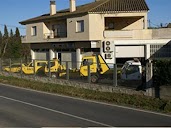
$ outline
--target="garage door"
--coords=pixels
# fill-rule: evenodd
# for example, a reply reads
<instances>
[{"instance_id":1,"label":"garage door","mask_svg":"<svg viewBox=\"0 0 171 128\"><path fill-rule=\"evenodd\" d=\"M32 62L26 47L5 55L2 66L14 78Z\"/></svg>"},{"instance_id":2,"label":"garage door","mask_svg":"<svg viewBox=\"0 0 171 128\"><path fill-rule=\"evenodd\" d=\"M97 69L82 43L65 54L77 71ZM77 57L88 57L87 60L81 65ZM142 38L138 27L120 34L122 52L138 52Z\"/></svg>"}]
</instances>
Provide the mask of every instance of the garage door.
<instances>
[{"instance_id":1,"label":"garage door","mask_svg":"<svg viewBox=\"0 0 171 128\"><path fill-rule=\"evenodd\" d=\"M119 58L125 58L140 57L145 57L145 55L144 46L116 46L116 57Z\"/></svg>"},{"instance_id":2,"label":"garage door","mask_svg":"<svg viewBox=\"0 0 171 128\"><path fill-rule=\"evenodd\" d=\"M58 55L58 59L62 62L60 63L66 65L66 61L69 62L69 66L68 64L69 68L73 69L71 68L76 68L76 52L60 52L62 53L57 53Z\"/></svg>"},{"instance_id":3,"label":"garage door","mask_svg":"<svg viewBox=\"0 0 171 128\"><path fill-rule=\"evenodd\" d=\"M35 59L40 60L48 60L49 58L49 52L35 52Z\"/></svg>"}]
</instances>

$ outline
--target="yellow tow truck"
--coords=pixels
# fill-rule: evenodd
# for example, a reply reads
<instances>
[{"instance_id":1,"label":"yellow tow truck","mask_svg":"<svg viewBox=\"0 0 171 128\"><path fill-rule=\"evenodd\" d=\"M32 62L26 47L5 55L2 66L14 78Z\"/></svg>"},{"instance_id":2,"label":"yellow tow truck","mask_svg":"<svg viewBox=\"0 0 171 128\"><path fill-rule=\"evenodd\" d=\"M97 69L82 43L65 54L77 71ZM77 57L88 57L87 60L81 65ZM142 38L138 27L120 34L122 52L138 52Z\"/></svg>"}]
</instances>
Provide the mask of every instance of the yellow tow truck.
<instances>
[{"instance_id":1,"label":"yellow tow truck","mask_svg":"<svg viewBox=\"0 0 171 128\"><path fill-rule=\"evenodd\" d=\"M49 73L49 68L50 66L50 71L52 79L53 78L60 77L66 75L66 69L65 65L61 65L59 62L59 60L55 58L55 60L54 58L51 62L50 60L50 64L49 62L45 67L44 71L47 76Z\"/></svg>"},{"instance_id":2,"label":"yellow tow truck","mask_svg":"<svg viewBox=\"0 0 171 128\"><path fill-rule=\"evenodd\" d=\"M3 70L8 72L17 73L21 71L21 64L19 63L15 63L10 66L5 66L3 69ZM22 67L26 66L24 65L26 64L22 64Z\"/></svg>"},{"instance_id":3,"label":"yellow tow truck","mask_svg":"<svg viewBox=\"0 0 171 128\"><path fill-rule=\"evenodd\" d=\"M22 72L25 74L30 75L38 72L41 68L46 66L47 65L47 61L44 61L36 60L32 62L31 62L26 66L22 66ZM36 63L33 63L34 62Z\"/></svg>"},{"instance_id":4,"label":"yellow tow truck","mask_svg":"<svg viewBox=\"0 0 171 128\"><path fill-rule=\"evenodd\" d=\"M9 72L17 73L21 71L22 70L23 73L27 75L31 75L35 73L39 73L43 75L44 74L48 75L49 73L49 62L44 60L36 60L34 61L29 63L28 65L22 64L22 68L21 69L21 64L20 63L14 64L11 65L11 67L9 66L4 67L3 70ZM60 77L66 74L66 69L65 65L62 65L60 64L58 59L54 59L50 61L50 67L51 77Z\"/></svg>"},{"instance_id":5,"label":"yellow tow truck","mask_svg":"<svg viewBox=\"0 0 171 128\"><path fill-rule=\"evenodd\" d=\"M82 62L80 68L80 76L84 76L87 77L88 75L88 65L90 65L90 66L91 82L94 83L98 82L98 80L100 76L101 75L108 71L109 69L109 68L105 61L102 57L101 55L93 55L91 56L87 56L82 58Z\"/></svg>"},{"instance_id":6,"label":"yellow tow truck","mask_svg":"<svg viewBox=\"0 0 171 128\"><path fill-rule=\"evenodd\" d=\"M48 62L49 61L44 61L36 60L34 61L35 63L33 66L33 62L32 62L27 66L23 66L22 69L23 73L26 74L32 74L40 72L41 73L45 73L48 77L49 73L49 67L50 69L51 77L54 77L55 78L59 76L60 77L66 74L66 68L65 66L60 64L58 59L54 59L52 60ZM35 65L35 68L34 66Z\"/></svg>"}]
</instances>

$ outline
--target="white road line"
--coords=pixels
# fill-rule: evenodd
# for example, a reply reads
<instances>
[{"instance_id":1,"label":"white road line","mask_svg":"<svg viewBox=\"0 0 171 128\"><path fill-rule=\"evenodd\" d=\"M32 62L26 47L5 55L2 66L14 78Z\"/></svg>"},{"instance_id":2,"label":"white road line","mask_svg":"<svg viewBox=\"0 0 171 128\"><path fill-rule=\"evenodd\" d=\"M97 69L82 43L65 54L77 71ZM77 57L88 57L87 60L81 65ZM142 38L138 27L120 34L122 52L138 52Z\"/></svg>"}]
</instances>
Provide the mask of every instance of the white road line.
<instances>
[{"instance_id":1,"label":"white road line","mask_svg":"<svg viewBox=\"0 0 171 128\"><path fill-rule=\"evenodd\" d=\"M0 83L1 85L8 86L14 88L22 89L24 90L36 92L49 95L63 97L63 98L67 98L76 100L85 101L87 102L99 104L109 106L121 108L135 111L146 113L153 114L161 116L170 117L171 119L171 115L166 114L162 113L155 112L146 110L138 109L139 108L134 108L123 106L113 104L102 102L92 100L82 99L80 98L67 96L58 94L51 93L40 91L27 88L19 87L11 85L5 84Z\"/></svg>"},{"instance_id":2,"label":"white road line","mask_svg":"<svg viewBox=\"0 0 171 128\"><path fill-rule=\"evenodd\" d=\"M10 100L16 102L27 105L34 107L35 107L46 110L47 111L49 111L60 114L74 118L82 120L93 123L104 126L108 127L112 127L110 125L102 123L92 120L77 116L63 112L55 110L41 106L37 105L22 101L7 97L3 96L0 96L0 98L7 99L5 100Z\"/></svg>"}]
</instances>

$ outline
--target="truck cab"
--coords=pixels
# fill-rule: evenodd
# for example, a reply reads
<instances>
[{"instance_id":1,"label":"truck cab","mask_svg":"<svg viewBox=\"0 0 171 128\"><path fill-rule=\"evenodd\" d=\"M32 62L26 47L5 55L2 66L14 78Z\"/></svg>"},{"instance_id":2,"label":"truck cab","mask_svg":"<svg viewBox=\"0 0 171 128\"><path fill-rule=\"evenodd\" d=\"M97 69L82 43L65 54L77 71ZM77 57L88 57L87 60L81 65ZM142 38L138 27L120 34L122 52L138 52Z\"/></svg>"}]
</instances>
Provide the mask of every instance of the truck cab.
<instances>
[{"instance_id":1,"label":"truck cab","mask_svg":"<svg viewBox=\"0 0 171 128\"><path fill-rule=\"evenodd\" d=\"M51 76L52 77L54 78L59 77L66 75L66 69L65 65L61 65L58 59L55 58L49 62L45 67L44 71L46 74L47 76L49 72L49 68L50 68Z\"/></svg>"},{"instance_id":2,"label":"truck cab","mask_svg":"<svg viewBox=\"0 0 171 128\"><path fill-rule=\"evenodd\" d=\"M98 80L100 76L101 75L108 71L109 69L109 68L105 61L102 57L101 55L94 55L90 56L86 56L82 58L82 61L80 69L80 76L88 77L88 66L90 66L91 82L96 83Z\"/></svg>"},{"instance_id":3,"label":"truck cab","mask_svg":"<svg viewBox=\"0 0 171 128\"><path fill-rule=\"evenodd\" d=\"M27 66L23 66L22 68L22 72L25 74L31 75L32 74L36 73L40 68L45 66L46 64L47 66L47 61L43 61L35 60L34 62L36 63L30 62ZM34 68L34 66L35 66L35 67Z\"/></svg>"},{"instance_id":4,"label":"truck cab","mask_svg":"<svg viewBox=\"0 0 171 128\"><path fill-rule=\"evenodd\" d=\"M130 61L126 61L121 70L121 79L126 80L141 80L142 78L142 66L140 61L138 60L128 60Z\"/></svg>"}]
</instances>

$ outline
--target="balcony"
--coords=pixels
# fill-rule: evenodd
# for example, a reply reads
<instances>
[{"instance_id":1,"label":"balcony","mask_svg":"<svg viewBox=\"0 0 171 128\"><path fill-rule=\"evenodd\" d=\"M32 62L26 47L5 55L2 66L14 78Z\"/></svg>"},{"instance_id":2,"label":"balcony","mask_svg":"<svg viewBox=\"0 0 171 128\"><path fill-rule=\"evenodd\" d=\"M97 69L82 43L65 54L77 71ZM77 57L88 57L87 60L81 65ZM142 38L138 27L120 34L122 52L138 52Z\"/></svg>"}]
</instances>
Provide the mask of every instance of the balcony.
<instances>
[{"instance_id":1,"label":"balcony","mask_svg":"<svg viewBox=\"0 0 171 128\"><path fill-rule=\"evenodd\" d=\"M159 29L150 29L134 30L105 30L103 34L104 34L104 38L113 39L123 40L124 39L133 39L131 40L136 39L171 39L171 28L161 28Z\"/></svg>"},{"instance_id":2,"label":"balcony","mask_svg":"<svg viewBox=\"0 0 171 128\"><path fill-rule=\"evenodd\" d=\"M44 35L44 39L49 39L62 38L67 38L67 33L65 32L61 32L59 33L55 33L57 34L51 33L45 33Z\"/></svg>"}]
</instances>

